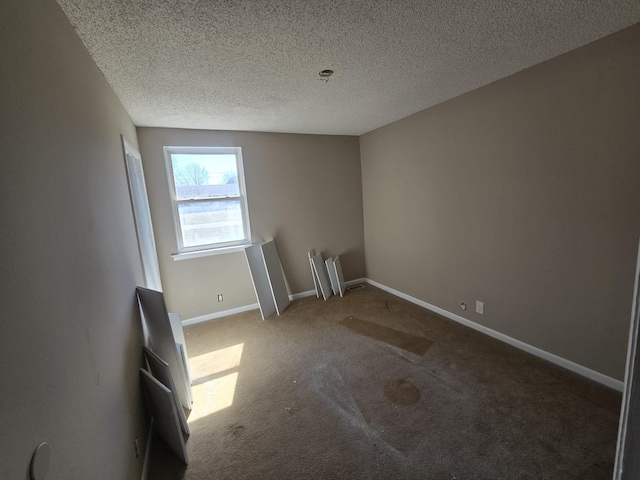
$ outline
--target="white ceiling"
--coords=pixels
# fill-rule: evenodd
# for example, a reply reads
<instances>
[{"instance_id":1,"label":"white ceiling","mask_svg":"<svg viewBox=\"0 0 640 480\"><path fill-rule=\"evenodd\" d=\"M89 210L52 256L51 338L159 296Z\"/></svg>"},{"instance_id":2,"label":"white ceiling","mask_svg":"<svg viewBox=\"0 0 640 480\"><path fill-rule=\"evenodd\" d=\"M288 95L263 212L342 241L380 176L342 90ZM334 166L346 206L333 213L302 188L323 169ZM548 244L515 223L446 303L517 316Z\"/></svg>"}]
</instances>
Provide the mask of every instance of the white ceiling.
<instances>
[{"instance_id":1,"label":"white ceiling","mask_svg":"<svg viewBox=\"0 0 640 480\"><path fill-rule=\"evenodd\" d=\"M57 0L137 126L359 135L578 47L640 21L640 0L288 0ZM319 80L318 71L325 69L336 71L327 84Z\"/></svg>"}]
</instances>

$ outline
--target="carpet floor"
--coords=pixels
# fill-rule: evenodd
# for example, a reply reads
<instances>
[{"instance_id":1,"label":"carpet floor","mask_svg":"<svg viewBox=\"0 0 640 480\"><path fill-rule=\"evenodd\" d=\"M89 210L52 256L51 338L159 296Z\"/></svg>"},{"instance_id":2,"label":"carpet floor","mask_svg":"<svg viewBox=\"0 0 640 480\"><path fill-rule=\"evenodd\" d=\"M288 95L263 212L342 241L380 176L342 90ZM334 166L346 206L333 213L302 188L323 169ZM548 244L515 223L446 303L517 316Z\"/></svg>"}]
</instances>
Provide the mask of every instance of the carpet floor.
<instances>
[{"instance_id":1,"label":"carpet floor","mask_svg":"<svg viewBox=\"0 0 640 480\"><path fill-rule=\"evenodd\" d=\"M194 405L189 417L191 435L187 442L190 465L183 466L160 439L152 442L149 480L260 479L407 479L609 480L612 476L621 395L588 380L368 285L325 301L313 297L294 301L283 314L262 321L257 310L185 328L193 383Z\"/></svg>"}]
</instances>

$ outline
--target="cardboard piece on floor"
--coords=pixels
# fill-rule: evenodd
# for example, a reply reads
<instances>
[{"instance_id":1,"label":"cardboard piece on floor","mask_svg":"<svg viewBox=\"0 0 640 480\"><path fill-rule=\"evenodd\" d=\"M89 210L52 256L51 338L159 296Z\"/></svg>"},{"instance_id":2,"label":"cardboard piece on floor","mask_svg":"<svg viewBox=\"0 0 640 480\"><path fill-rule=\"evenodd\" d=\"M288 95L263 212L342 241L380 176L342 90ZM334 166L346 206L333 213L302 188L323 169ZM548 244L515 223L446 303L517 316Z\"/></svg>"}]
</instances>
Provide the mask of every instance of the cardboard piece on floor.
<instances>
[{"instance_id":1,"label":"cardboard piece on floor","mask_svg":"<svg viewBox=\"0 0 640 480\"><path fill-rule=\"evenodd\" d=\"M333 294L336 295L338 294L338 281L336 271L335 272L334 259L330 256L325 262L326 268L328 273L331 286Z\"/></svg>"},{"instance_id":2,"label":"cardboard piece on floor","mask_svg":"<svg viewBox=\"0 0 640 480\"><path fill-rule=\"evenodd\" d=\"M187 409L191 410L191 387L186 378L182 359L176 347L176 343L162 292L148 289L141 287L137 287L138 299L148 328L151 347L155 353L168 363L173 380L182 406Z\"/></svg>"},{"instance_id":3,"label":"cardboard piece on floor","mask_svg":"<svg viewBox=\"0 0 640 480\"><path fill-rule=\"evenodd\" d=\"M271 290L260 244L256 244L245 248L245 254L250 272L252 281L258 302L263 321L277 311Z\"/></svg>"},{"instance_id":4,"label":"cardboard piece on floor","mask_svg":"<svg viewBox=\"0 0 640 480\"><path fill-rule=\"evenodd\" d=\"M309 264L314 284L314 286L317 298L320 298L321 293L320 290L319 281L315 273L313 265L313 257L315 256L315 252L312 248L308 253Z\"/></svg>"},{"instance_id":5,"label":"cardboard piece on floor","mask_svg":"<svg viewBox=\"0 0 640 480\"><path fill-rule=\"evenodd\" d=\"M340 257L338 254L335 258L333 263L338 285L339 292L341 297L344 297L345 289L345 282L343 273L341 265Z\"/></svg>"},{"instance_id":6,"label":"cardboard piece on floor","mask_svg":"<svg viewBox=\"0 0 640 480\"><path fill-rule=\"evenodd\" d=\"M167 363L147 347L143 347L145 356L149 365L149 367L153 376L172 392L176 413L179 420L182 431L187 435L190 435L190 431L188 426L186 417L178 396L176 392L174 383Z\"/></svg>"},{"instance_id":7,"label":"cardboard piece on floor","mask_svg":"<svg viewBox=\"0 0 640 480\"><path fill-rule=\"evenodd\" d=\"M269 241L260 246L269 282L269 284L276 310L279 316L288 307L290 302L282 268L275 242Z\"/></svg>"},{"instance_id":8,"label":"cardboard piece on floor","mask_svg":"<svg viewBox=\"0 0 640 480\"><path fill-rule=\"evenodd\" d=\"M313 257L313 265L314 271L319 281L321 290L324 300L326 300L332 295L331 287L324 261L323 260L321 254L318 254Z\"/></svg>"},{"instance_id":9,"label":"cardboard piece on floor","mask_svg":"<svg viewBox=\"0 0 640 480\"><path fill-rule=\"evenodd\" d=\"M154 418L153 429L157 433L185 464L189 463L186 447L174 404L172 392L144 369L140 369L141 380L151 415Z\"/></svg>"}]
</instances>

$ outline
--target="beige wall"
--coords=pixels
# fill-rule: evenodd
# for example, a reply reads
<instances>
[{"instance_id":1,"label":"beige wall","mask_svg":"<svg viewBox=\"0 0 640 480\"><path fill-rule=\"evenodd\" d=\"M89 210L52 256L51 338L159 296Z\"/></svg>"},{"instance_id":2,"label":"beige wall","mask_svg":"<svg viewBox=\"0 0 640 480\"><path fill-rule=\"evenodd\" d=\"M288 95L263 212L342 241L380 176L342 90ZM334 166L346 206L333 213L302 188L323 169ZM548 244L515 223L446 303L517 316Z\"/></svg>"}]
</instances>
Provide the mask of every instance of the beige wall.
<instances>
[{"instance_id":1,"label":"beige wall","mask_svg":"<svg viewBox=\"0 0 640 480\"><path fill-rule=\"evenodd\" d=\"M306 252L313 247L326 257L340 254L346 279L361 278L364 272L361 174L358 137L284 134L247 132L138 128L138 132L157 246L163 286L168 308L186 319L256 303L256 299L243 252L175 261L171 257L177 250L162 146L237 146L242 148L253 242L275 238L290 293L298 293L314 289ZM217 293L224 293L224 302L217 303Z\"/></svg>"},{"instance_id":2,"label":"beige wall","mask_svg":"<svg viewBox=\"0 0 640 480\"><path fill-rule=\"evenodd\" d=\"M640 24L629 29L362 136L360 140L362 168L367 277L507 335L617 379L623 378L638 237L640 230ZM485 301L485 315L474 313L475 300ZM464 313L458 306L463 300L471 307Z\"/></svg>"},{"instance_id":3,"label":"beige wall","mask_svg":"<svg viewBox=\"0 0 640 480\"><path fill-rule=\"evenodd\" d=\"M0 163L0 206L2 266L0 270L0 303L2 310L2 332L0 339L0 478L26 480L32 453L40 442L49 442L52 454L48 479L140 479L142 458L136 460L132 441L137 436L145 447L147 422L139 387L138 370L141 363L142 332L133 289L142 277L120 142L121 132L136 143L135 128L54 0L3 0L0 24L0 104L2 159Z\"/></svg>"}]
</instances>

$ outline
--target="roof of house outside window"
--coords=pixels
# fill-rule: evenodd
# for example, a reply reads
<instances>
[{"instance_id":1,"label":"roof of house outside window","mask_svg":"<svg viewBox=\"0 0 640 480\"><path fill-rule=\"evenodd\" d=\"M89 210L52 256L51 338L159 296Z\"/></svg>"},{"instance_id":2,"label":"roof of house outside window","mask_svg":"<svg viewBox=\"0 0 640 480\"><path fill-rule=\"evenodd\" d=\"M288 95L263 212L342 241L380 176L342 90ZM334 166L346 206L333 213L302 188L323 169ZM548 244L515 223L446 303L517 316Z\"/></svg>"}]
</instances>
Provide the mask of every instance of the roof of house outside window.
<instances>
[{"instance_id":1,"label":"roof of house outside window","mask_svg":"<svg viewBox=\"0 0 640 480\"><path fill-rule=\"evenodd\" d=\"M233 183L229 184L208 185L186 186L177 186L176 189L177 196L179 199L200 198L215 198L220 197L235 196L239 195L239 187L237 183Z\"/></svg>"}]
</instances>

